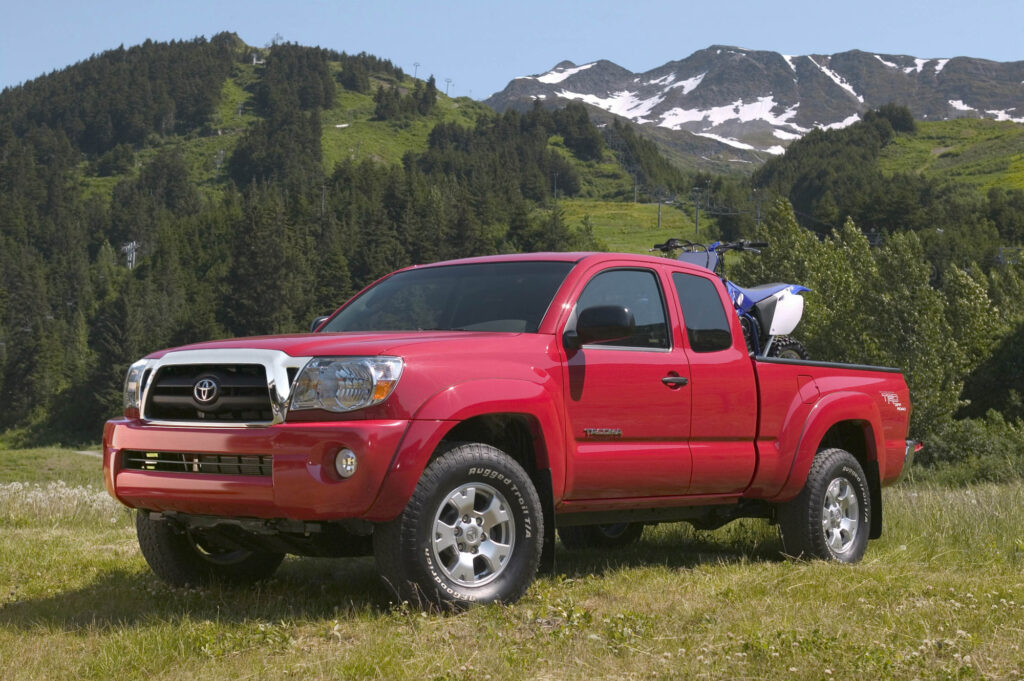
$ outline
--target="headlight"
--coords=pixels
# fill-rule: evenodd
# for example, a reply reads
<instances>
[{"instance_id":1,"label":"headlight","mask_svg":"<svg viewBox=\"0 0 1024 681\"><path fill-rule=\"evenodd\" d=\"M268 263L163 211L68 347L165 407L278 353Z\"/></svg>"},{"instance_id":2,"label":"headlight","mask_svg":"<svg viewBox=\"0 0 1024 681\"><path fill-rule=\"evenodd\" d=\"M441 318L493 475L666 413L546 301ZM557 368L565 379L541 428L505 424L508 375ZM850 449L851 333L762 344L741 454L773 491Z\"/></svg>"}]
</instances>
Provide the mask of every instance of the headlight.
<instances>
[{"instance_id":1,"label":"headlight","mask_svg":"<svg viewBox=\"0 0 1024 681\"><path fill-rule=\"evenodd\" d=\"M400 378L404 364L400 357L323 357L310 360L295 379L290 404L290 410L320 409L335 412L349 412L381 403L391 394Z\"/></svg>"},{"instance_id":2,"label":"headlight","mask_svg":"<svg viewBox=\"0 0 1024 681\"><path fill-rule=\"evenodd\" d=\"M146 360L140 360L129 367L124 386L124 396L123 403L125 411L133 409L140 410L143 387L143 379L148 363Z\"/></svg>"}]
</instances>

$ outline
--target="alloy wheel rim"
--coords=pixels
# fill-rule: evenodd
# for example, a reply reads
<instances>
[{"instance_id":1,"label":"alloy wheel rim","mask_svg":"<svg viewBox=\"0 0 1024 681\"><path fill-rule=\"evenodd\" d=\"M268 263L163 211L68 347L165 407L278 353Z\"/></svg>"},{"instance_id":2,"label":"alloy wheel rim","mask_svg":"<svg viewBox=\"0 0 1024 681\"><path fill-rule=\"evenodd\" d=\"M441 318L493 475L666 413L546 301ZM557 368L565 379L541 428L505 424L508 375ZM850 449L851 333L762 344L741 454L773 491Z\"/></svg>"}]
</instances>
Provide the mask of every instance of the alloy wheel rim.
<instances>
[{"instance_id":1,"label":"alloy wheel rim","mask_svg":"<svg viewBox=\"0 0 1024 681\"><path fill-rule=\"evenodd\" d=\"M492 486L481 482L465 483L452 491L440 502L434 517L430 541L433 556L441 572L454 583L464 587L480 587L496 579L507 567L513 551L515 539L515 523L510 506L504 496Z\"/></svg>"},{"instance_id":2,"label":"alloy wheel rim","mask_svg":"<svg viewBox=\"0 0 1024 681\"><path fill-rule=\"evenodd\" d=\"M857 537L859 526L859 500L853 485L846 477L837 477L830 482L825 493L822 512L822 529L826 545L834 554L839 555L849 552L852 548Z\"/></svg>"}]
</instances>

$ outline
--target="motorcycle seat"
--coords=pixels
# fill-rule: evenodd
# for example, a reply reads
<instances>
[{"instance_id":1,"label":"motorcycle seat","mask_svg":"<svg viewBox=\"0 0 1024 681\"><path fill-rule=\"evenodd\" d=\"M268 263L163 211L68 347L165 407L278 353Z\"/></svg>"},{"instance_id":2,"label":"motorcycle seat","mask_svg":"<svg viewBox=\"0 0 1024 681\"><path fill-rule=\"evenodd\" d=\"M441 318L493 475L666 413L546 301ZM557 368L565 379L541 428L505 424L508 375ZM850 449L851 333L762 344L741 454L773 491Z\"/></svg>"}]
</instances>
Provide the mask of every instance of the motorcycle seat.
<instances>
[{"instance_id":1,"label":"motorcycle seat","mask_svg":"<svg viewBox=\"0 0 1024 681\"><path fill-rule=\"evenodd\" d=\"M790 286L790 284L782 283L771 283L752 287L739 287L734 285L737 290L742 293L745 299L753 303L757 303Z\"/></svg>"}]
</instances>

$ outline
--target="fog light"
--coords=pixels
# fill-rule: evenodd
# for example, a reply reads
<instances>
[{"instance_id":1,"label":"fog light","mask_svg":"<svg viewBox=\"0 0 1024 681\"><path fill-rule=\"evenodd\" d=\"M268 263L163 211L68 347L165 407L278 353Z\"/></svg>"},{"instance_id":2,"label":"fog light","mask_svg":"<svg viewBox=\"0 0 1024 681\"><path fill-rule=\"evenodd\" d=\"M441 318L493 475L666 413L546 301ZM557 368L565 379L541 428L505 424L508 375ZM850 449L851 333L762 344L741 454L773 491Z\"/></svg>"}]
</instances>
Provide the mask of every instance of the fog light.
<instances>
[{"instance_id":1,"label":"fog light","mask_svg":"<svg viewBox=\"0 0 1024 681\"><path fill-rule=\"evenodd\" d=\"M346 479L351 477L355 473L357 466L357 459L355 453L351 450L346 448L339 451L335 457L335 469L339 476Z\"/></svg>"}]
</instances>

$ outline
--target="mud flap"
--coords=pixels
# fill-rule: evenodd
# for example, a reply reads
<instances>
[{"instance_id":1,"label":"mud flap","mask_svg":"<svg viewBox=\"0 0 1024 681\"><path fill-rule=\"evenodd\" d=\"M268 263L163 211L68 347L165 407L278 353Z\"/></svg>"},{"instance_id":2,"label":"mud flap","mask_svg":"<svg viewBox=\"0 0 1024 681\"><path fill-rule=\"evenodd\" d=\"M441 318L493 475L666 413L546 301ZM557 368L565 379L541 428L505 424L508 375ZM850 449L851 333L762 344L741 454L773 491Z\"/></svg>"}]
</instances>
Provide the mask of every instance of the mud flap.
<instances>
[{"instance_id":1,"label":"mud flap","mask_svg":"<svg viewBox=\"0 0 1024 681\"><path fill-rule=\"evenodd\" d=\"M882 520L883 516L882 507L882 499L879 468L877 461L868 461L864 471L869 483L870 493L871 518L869 538L872 540L880 538L882 534Z\"/></svg>"},{"instance_id":2,"label":"mud flap","mask_svg":"<svg viewBox=\"0 0 1024 681\"><path fill-rule=\"evenodd\" d=\"M543 513L544 529L543 545L538 572L542 574L552 574L555 570L555 516L553 506L553 487L550 469L536 471L533 476L534 485L540 499Z\"/></svg>"}]
</instances>

